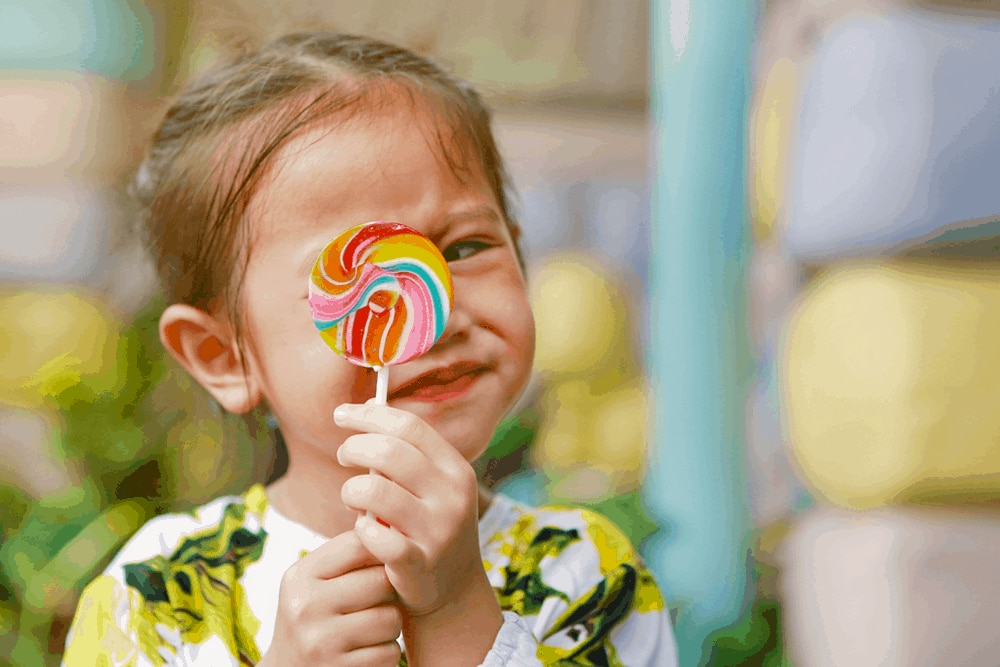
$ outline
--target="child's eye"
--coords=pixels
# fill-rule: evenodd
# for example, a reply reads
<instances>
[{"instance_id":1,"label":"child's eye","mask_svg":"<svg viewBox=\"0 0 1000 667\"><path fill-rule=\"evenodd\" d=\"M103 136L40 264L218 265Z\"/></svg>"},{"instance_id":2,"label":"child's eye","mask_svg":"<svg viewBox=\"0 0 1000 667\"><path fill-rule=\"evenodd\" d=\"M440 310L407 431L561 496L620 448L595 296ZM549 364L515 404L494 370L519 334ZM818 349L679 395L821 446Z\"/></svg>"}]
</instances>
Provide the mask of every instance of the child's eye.
<instances>
[{"instance_id":1,"label":"child's eye","mask_svg":"<svg viewBox=\"0 0 1000 667\"><path fill-rule=\"evenodd\" d=\"M486 242L470 240L471 241L463 241L452 244L445 249L442 254L446 261L450 262L464 259L490 247Z\"/></svg>"}]
</instances>

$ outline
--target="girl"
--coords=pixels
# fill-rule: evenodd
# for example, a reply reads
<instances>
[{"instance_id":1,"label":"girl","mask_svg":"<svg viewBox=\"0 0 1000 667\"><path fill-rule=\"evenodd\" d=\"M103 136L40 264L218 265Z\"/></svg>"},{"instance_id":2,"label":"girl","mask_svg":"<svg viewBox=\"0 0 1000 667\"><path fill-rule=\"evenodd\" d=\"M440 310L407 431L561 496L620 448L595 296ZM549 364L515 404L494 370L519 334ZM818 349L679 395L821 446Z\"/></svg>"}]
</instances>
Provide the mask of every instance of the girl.
<instances>
[{"instance_id":1,"label":"girl","mask_svg":"<svg viewBox=\"0 0 1000 667\"><path fill-rule=\"evenodd\" d=\"M84 592L67 641L65 666L103 665L396 665L402 657L412 665L675 665L675 648L662 596L631 545L606 519L582 510L527 507L479 488L471 463L485 451L493 430L526 385L533 354L533 327L501 160L491 133L489 113L476 93L431 63L405 50L361 37L299 33L279 40L195 84L171 107L153 140L135 187L170 304L160 319L161 340L175 359L228 411L245 414L264 409L278 421L290 455L286 474L273 484L211 502L190 515L163 515L144 526ZM313 260L330 239L352 225L378 219L400 221L426 234L442 251L453 274L455 305L444 335L428 354L392 370L387 407L364 403L375 392L375 375L332 354L315 330L307 303L307 277Z\"/></svg>"}]
</instances>

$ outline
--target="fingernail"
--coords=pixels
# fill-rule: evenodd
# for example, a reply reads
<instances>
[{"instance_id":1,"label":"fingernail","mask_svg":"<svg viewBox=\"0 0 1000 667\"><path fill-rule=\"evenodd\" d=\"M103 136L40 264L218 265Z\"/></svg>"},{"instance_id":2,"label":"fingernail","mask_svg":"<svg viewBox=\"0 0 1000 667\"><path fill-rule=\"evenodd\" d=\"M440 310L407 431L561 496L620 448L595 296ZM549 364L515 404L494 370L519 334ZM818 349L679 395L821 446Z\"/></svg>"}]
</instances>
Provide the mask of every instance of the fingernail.
<instances>
[{"instance_id":1,"label":"fingernail","mask_svg":"<svg viewBox=\"0 0 1000 667\"><path fill-rule=\"evenodd\" d=\"M349 417L350 411L348 404L343 404L336 407L334 411L334 416L335 422L340 423L345 420Z\"/></svg>"},{"instance_id":2,"label":"fingernail","mask_svg":"<svg viewBox=\"0 0 1000 667\"><path fill-rule=\"evenodd\" d=\"M370 479L366 476L360 476L349 479L344 485L344 488L347 493L353 495L367 491L371 485Z\"/></svg>"},{"instance_id":3,"label":"fingernail","mask_svg":"<svg viewBox=\"0 0 1000 667\"><path fill-rule=\"evenodd\" d=\"M366 522L364 528L362 529L366 537L373 538L378 537L379 532L377 526L372 524L371 522Z\"/></svg>"}]
</instances>

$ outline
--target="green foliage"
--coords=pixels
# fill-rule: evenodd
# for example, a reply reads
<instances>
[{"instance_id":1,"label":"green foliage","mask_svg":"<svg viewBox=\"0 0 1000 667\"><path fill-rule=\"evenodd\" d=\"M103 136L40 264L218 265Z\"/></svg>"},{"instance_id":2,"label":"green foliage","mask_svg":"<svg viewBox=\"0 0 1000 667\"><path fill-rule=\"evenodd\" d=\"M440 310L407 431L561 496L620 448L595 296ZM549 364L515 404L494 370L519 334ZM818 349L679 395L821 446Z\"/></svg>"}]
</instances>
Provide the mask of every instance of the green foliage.
<instances>
[{"instance_id":1,"label":"green foliage","mask_svg":"<svg viewBox=\"0 0 1000 667\"><path fill-rule=\"evenodd\" d=\"M632 543L641 547L660 528L650 517L643 502L640 490L633 490L620 495L611 497L589 504L590 508L600 513L616 524L626 535Z\"/></svg>"},{"instance_id":2,"label":"green foliage","mask_svg":"<svg viewBox=\"0 0 1000 667\"><path fill-rule=\"evenodd\" d=\"M536 435L538 416L530 409L504 419L496 430L485 455L476 464L489 487L495 485L511 474L519 474L530 468L528 453ZM617 525L635 545L641 545L658 530L658 526L650 517L643 503L640 490L636 489L621 494L590 501L573 500L572 504L583 506L602 514ZM548 495L546 502L563 502L567 500ZM536 470L535 475L543 474Z\"/></svg>"},{"instance_id":3,"label":"green foliage","mask_svg":"<svg viewBox=\"0 0 1000 667\"><path fill-rule=\"evenodd\" d=\"M56 664L67 622L83 586L102 569L125 540L149 518L179 502L162 472L164 462L172 458L177 444L171 442L171 430L182 417L180 407L165 411L153 394L168 387L168 366L158 338L157 323L162 303L152 303L118 335L113 367L98 376L78 375L59 385L50 398L59 418L53 423L48 445L56 459L80 483L56 495L34 500L15 487L0 487L0 621L4 630L17 631L0 643L0 664L8 657L18 664ZM173 388L167 395L182 393Z\"/></svg>"},{"instance_id":4,"label":"green foliage","mask_svg":"<svg viewBox=\"0 0 1000 667\"><path fill-rule=\"evenodd\" d=\"M748 614L735 624L717 631L708 638L709 652L710 657L707 664L711 667L791 667L785 655L781 634L781 607L777 601L758 597L753 603Z\"/></svg>"},{"instance_id":5,"label":"green foliage","mask_svg":"<svg viewBox=\"0 0 1000 667\"><path fill-rule=\"evenodd\" d=\"M534 417L529 413L523 413L505 418L498 426L492 438L485 455L485 459L501 459L523 451L530 445L534 438L536 430L532 422Z\"/></svg>"}]
</instances>

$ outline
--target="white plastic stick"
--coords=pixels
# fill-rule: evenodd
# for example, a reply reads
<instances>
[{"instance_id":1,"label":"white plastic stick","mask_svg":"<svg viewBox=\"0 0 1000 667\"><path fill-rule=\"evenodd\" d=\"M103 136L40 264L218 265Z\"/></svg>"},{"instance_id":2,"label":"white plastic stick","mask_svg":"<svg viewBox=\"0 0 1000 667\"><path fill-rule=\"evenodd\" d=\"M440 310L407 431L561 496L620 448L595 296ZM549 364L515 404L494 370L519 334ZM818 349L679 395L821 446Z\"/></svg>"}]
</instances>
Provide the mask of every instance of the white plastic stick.
<instances>
[{"instance_id":1,"label":"white plastic stick","mask_svg":"<svg viewBox=\"0 0 1000 667\"><path fill-rule=\"evenodd\" d=\"M389 371L388 367L376 367L377 378L375 404L380 405L387 405L388 383L388 375ZM370 475L377 476L380 474L374 469L370 469ZM368 512L364 514L371 516Z\"/></svg>"},{"instance_id":2,"label":"white plastic stick","mask_svg":"<svg viewBox=\"0 0 1000 667\"><path fill-rule=\"evenodd\" d=\"M389 371L388 367L376 367L377 379L375 403L378 405L387 405L388 383L388 375Z\"/></svg>"}]
</instances>

